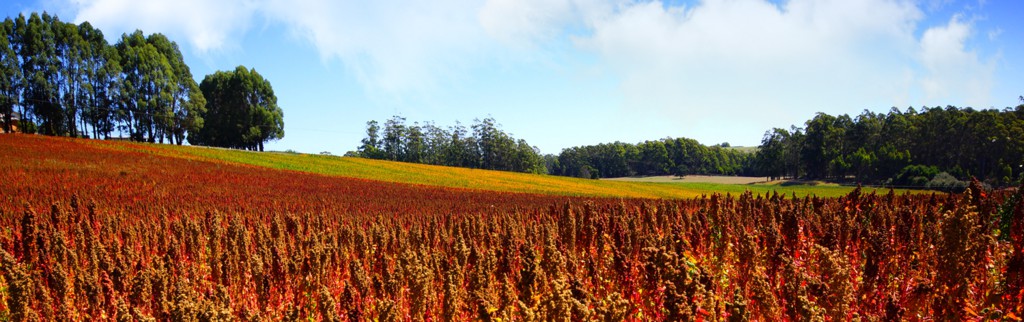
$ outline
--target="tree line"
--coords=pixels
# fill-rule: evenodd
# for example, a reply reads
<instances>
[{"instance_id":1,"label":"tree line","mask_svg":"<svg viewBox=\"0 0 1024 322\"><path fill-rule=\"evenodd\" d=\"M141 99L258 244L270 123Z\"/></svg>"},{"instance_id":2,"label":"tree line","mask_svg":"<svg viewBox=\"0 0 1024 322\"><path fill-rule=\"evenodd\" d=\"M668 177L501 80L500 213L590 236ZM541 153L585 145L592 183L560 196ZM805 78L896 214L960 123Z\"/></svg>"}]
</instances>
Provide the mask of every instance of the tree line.
<instances>
[{"instance_id":1,"label":"tree line","mask_svg":"<svg viewBox=\"0 0 1024 322\"><path fill-rule=\"evenodd\" d=\"M453 126L442 127L430 122L406 124L406 117L394 116L382 125L374 120L367 122L366 135L358 149L348 155L367 158L448 166L558 175L588 178L619 177L639 175L696 174L752 175L752 154L728 148L728 143L714 146L705 146L692 139L679 138L630 144L619 142L564 149L559 155L542 155L539 150L522 139L515 139L511 134L504 132L493 118L476 119L469 128L458 122Z\"/></svg>"},{"instance_id":2,"label":"tree line","mask_svg":"<svg viewBox=\"0 0 1024 322\"><path fill-rule=\"evenodd\" d=\"M546 173L545 163L537 148L528 144L525 140L513 138L512 134L504 132L493 118L476 119L472 125L468 128L460 123L445 128L430 122L406 124L406 117L394 116L382 125L374 120L367 122L366 136L354 155L366 158L437 165L495 170L535 173Z\"/></svg>"},{"instance_id":3,"label":"tree line","mask_svg":"<svg viewBox=\"0 0 1024 322\"><path fill-rule=\"evenodd\" d=\"M218 73L207 76L202 85L196 83L177 44L160 33L145 35L140 31L122 35L114 45L109 44L100 30L85 22L78 24L63 22L54 15L33 13L28 16L7 17L0 26L0 113L3 132L10 132L15 128L22 132L59 136L86 137L110 139L114 134L136 141L182 144L187 139L190 143L253 149L261 148L264 141L283 137L282 114L268 82L258 74L241 66L233 72ZM15 113L21 116L15 123Z\"/></svg>"},{"instance_id":4,"label":"tree line","mask_svg":"<svg viewBox=\"0 0 1024 322\"><path fill-rule=\"evenodd\" d=\"M635 144L618 142L576 147L565 149L556 157L549 159L551 174L587 178L598 178L661 175L751 175L752 154L731 148L727 143L711 146L701 144L695 140L686 138L666 138L661 140L651 140Z\"/></svg>"},{"instance_id":5,"label":"tree line","mask_svg":"<svg viewBox=\"0 0 1024 322\"><path fill-rule=\"evenodd\" d=\"M766 132L756 157L756 171L765 176L777 178L802 178L890 185L923 186L938 180L947 181L962 181L974 177L994 185L1009 184L1022 173L1024 160L1024 104L1014 108L977 110L952 106L901 110L893 108L887 113L874 113L867 110L855 117L818 113L801 128L794 126L789 129L775 128Z\"/></svg>"},{"instance_id":6,"label":"tree line","mask_svg":"<svg viewBox=\"0 0 1024 322\"><path fill-rule=\"evenodd\" d=\"M901 110L893 107L887 114L865 111L856 117L818 113L801 127L774 128L766 132L756 153L730 148L727 143L709 146L688 138L669 138L633 144L618 142L568 148L557 155L543 155L524 140L518 140L499 129L493 117L478 121L469 128L457 124L446 129L430 123L406 125L405 118L395 116L382 126L376 121L367 122L367 136L355 154L361 157L451 166L539 173L587 178L621 177L643 175L731 175L762 176L771 179L799 179L955 190L962 189L972 176L990 185L1005 186L1024 174L1024 104L1014 108L977 110L952 106Z\"/></svg>"}]
</instances>

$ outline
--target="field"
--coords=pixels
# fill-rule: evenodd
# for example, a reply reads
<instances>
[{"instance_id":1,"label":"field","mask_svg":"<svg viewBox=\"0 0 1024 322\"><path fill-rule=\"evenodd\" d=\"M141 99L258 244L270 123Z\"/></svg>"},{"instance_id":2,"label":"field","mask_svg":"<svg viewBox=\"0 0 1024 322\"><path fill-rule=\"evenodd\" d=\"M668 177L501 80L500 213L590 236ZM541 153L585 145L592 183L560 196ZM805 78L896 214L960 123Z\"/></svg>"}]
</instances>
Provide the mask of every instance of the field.
<instances>
[{"instance_id":1,"label":"field","mask_svg":"<svg viewBox=\"0 0 1024 322\"><path fill-rule=\"evenodd\" d=\"M0 320L199 320L428 321L451 320L530 321L829 320L1020 320L1024 296L1024 199L1019 192L984 192L976 186L963 195L921 194L851 190L838 197L735 191L726 195L674 184L622 183L451 169L344 158L108 142L0 134Z\"/></svg>"},{"instance_id":2,"label":"field","mask_svg":"<svg viewBox=\"0 0 1024 322\"><path fill-rule=\"evenodd\" d=\"M603 180L614 181L639 182L674 183L702 183L725 184L763 184L767 183L766 178L762 177L723 176L701 175L690 175L681 177L671 176L652 176L634 177L612 178L601 179Z\"/></svg>"},{"instance_id":3,"label":"field","mask_svg":"<svg viewBox=\"0 0 1024 322\"><path fill-rule=\"evenodd\" d=\"M803 182L779 180L770 182L762 177L716 176L690 175L681 178L674 176L658 176L615 178L602 179L603 181L618 182L634 182L651 183L674 186L678 188L693 191L705 191L709 193L736 194L741 194L748 191L755 194L777 193L785 195L807 196L836 197L850 193L854 188L842 185L818 182ZM898 193L907 192L906 190L897 190ZM878 189L867 189L874 193ZM923 193L926 191L912 191L916 193Z\"/></svg>"},{"instance_id":4,"label":"field","mask_svg":"<svg viewBox=\"0 0 1024 322\"><path fill-rule=\"evenodd\" d=\"M731 185L665 185L640 182L614 182L553 176L473 169L458 168L344 157L288 153L263 153L217 148L201 148L167 145L152 145L120 142L116 143L97 141L89 143L101 148L143 152L171 157L223 162L255 166L265 168L303 172L338 177L370 179L370 180L494 191L532 193L577 196L629 198L691 198L727 190L732 193L741 193L746 189ZM837 197L848 193L854 188L842 187L796 186L749 187L754 192L776 192L787 195L795 194L799 196L812 195L827 197Z\"/></svg>"}]
</instances>

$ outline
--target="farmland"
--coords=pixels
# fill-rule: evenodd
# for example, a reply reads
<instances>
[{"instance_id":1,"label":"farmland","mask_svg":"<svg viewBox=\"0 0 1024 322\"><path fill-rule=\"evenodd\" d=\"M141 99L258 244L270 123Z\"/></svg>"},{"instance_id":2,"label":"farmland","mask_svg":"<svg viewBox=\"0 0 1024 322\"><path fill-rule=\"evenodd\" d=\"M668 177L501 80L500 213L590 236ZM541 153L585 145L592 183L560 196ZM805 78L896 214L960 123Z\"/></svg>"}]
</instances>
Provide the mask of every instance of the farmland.
<instances>
[{"instance_id":1,"label":"farmland","mask_svg":"<svg viewBox=\"0 0 1024 322\"><path fill-rule=\"evenodd\" d=\"M631 182L601 181L555 176L439 166L358 158L345 158L334 156L288 153L258 153L238 150L164 145L152 145L120 142L115 144L101 141L89 142L100 148L139 152L195 160L203 160L309 173L336 177L357 178L391 182L492 191L531 193L555 195L630 198L691 198L727 190L735 194L749 189L758 192L777 191L781 194L812 195L828 197L837 197L850 192L853 188L839 187L707 185L654 184Z\"/></svg>"},{"instance_id":2,"label":"farmland","mask_svg":"<svg viewBox=\"0 0 1024 322\"><path fill-rule=\"evenodd\" d=\"M0 272L0 320L321 320L326 321L399 320L637 320L955 320L974 319L1019 320L1024 294L1024 201L1019 192L983 192L977 185L963 195L895 193L848 189L835 197L737 191L727 195L675 184L625 183L532 176L344 158L67 139L4 134L0 138Z\"/></svg>"}]
</instances>

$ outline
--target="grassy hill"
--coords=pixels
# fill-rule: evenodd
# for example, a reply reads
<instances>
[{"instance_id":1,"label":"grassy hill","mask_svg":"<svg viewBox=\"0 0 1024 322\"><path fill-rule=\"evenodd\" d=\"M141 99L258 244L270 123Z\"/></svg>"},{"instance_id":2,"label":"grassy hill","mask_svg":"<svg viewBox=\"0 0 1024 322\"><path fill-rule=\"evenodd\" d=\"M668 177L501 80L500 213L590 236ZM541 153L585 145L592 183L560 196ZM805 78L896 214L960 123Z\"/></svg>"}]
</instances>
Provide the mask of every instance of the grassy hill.
<instances>
[{"instance_id":1,"label":"grassy hill","mask_svg":"<svg viewBox=\"0 0 1024 322\"><path fill-rule=\"evenodd\" d=\"M439 166L347 157L275 152L256 152L217 148L123 143L140 148L150 148L155 152L184 157L215 160L268 168L298 171L333 176L369 179L383 181L485 190L580 196L658 198L688 198L717 192L738 194L748 190L760 194L775 192L782 194L811 195L830 197L843 195L851 191L850 187L813 186L743 185L707 183L681 183L614 182L555 176Z\"/></svg>"},{"instance_id":2,"label":"grassy hill","mask_svg":"<svg viewBox=\"0 0 1024 322\"><path fill-rule=\"evenodd\" d=\"M781 194L814 195L825 197L839 196L848 193L851 187L813 186L743 185L706 183L673 183L623 182L586 179L438 166L334 156L275 152L255 152L216 148L90 140L70 139L75 143L102 149L139 152L167 157L201 161L220 162L257 168L303 172L333 177L356 178L390 182L480 190L578 196L641 198L690 198L717 192L737 194L749 191L760 194L776 191ZM32 137L36 140L70 140L64 138ZM0 149L4 137L0 135Z\"/></svg>"}]
</instances>

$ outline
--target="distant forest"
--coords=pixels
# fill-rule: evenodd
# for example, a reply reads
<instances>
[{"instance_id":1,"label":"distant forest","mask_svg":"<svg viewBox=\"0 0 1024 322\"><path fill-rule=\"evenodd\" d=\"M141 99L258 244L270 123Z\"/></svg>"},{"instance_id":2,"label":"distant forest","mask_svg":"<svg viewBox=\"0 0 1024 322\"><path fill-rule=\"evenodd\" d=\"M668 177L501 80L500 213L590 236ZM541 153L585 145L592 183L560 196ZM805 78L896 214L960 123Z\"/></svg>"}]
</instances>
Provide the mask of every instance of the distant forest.
<instances>
[{"instance_id":1,"label":"distant forest","mask_svg":"<svg viewBox=\"0 0 1024 322\"><path fill-rule=\"evenodd\" d=\"M759 175L780 178L802 178L887 185L952 189L962 188L965 180L975 177L989 184L1001 186L1010 184L1022 175L1024 160L1024 104L1014 108L977 110L970 108L945 107L924 108L920 111L910 108L904 111L894 108L887 113L874 113L866 111L854 118L847 115L833 116L821 112L805 123L803 128L777 128L767 131L753 163Z\"/></svg>"},{"instance_id":2,"label":"distant forest","mask_svg":"<svg viewBox=\"0 0 1024 322\"><path fill-rule=\"evenodd\" d=\"M504 132L493 118L477 119L469 128L457 122L453 125L446 128L438 126L431 122L407 124L405 117L395 116L383 123L383 129L377 121L368 121L367 126L367 135L354 155L366 158L437 165L533 173L547 173L544 162L536 147L530 145L523 139L516 140L511 134Z\"/></svg>"},{"instance_id":3,"label":"distant forest","mask_svg":"<svg viewBox=\"0 0 1024 322\"><path fill-rule=\"evenodd\" d=\"M108 44L101 31L84 22L78 25L60 21L55 15L33 13L3 20L0 26L0 129L4 132L20 132L59 136L109 138L115 135L136 141L182 144L186 140L194 144L261 150L264 141L283 138L283 116L269 83L253 70L240 66L236 70L208 75L200 85L196 83L176 43L159 33L146 36L140 31L122 35L115 45Z\"/></svg>"},{"instance_id":4,"label":"distant forest","mask_svg":"<svg viewBox=\"0 0 1024 322\"><path fill-rule=\"evenodd\" d=\"M1024 104L1015 108L976 110L971 108L941 107L901 110L894 108L887 113L864 112L856 117L819 113L804 123L804 127L776 128L767 131L755 153L747 153L718 146L704 146L691 139L666 139L635 144L614 143L565 149L557 158L557 164L549 168L551 174L590 178L672 174L677 175L698 174L763 176L772 179L800 179L951 190L963 188L972 176L991 185L1002 186L1012 184L1024 171Z\"/></svg>"},{"instance_id":5,"label":"distant forest","mask_svg":"<svg viewBox=\"0 0 1024 322\"><path fill-rule=\"evenodd\" d=\"M379 134L380 126L375 120L368 123L368 135L356 155L370 158L453 166L537 173L588 178L664 175L728 175L761 176L770 179L801 179L888 186L959 190L973 177L993 186L1006 186L1014 183L1024 172L1024 104L1015 108L976 110L972 108L941 107L901 110L894 108L887 113L864 112L856 117L818 113L801 127L775 128L766 132L759 147L755 149L734 149L726 143L708 146L688 138L667 138L634 144L619 142L567 148L557 155L542 155L524 140L516 140L498 128L493 118L479 120L469 129L458 125L444 129L429 123L406 126L403 118L395 117L384 125L383 135Z\"/></svg>"},{"instance_id":6,"label":"distant forest","mask_svg":"<svg viewBox=\"0 0 1024 322\"><path fill-rule=\"evenodd\" d=\"M569 148L564 150L549 163L549 173L554 175L571 176L585 178L603 178L637 176L675 175L679 176L692 175L755 175L752 154L731 148L726 144L711 146L705 146L692 139L682 138L667 138L661 140L644 142L633 144L619 142Z\"/></svg>"}]
</instances>

